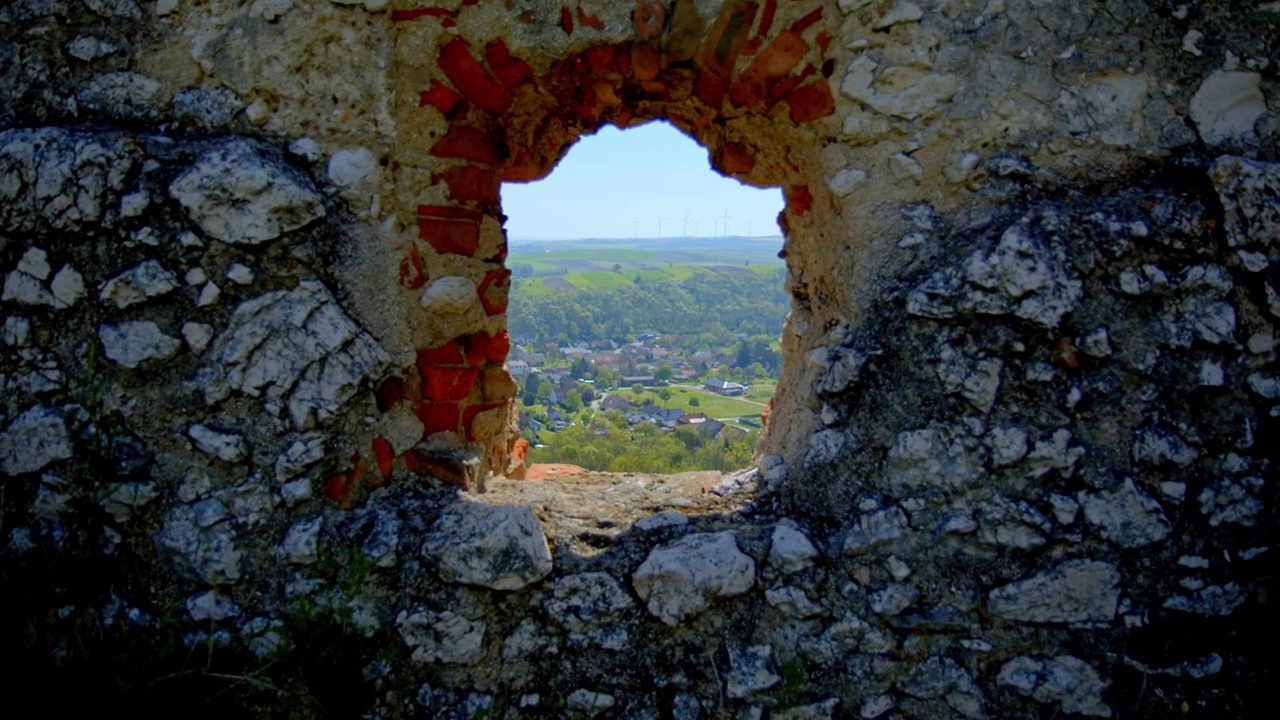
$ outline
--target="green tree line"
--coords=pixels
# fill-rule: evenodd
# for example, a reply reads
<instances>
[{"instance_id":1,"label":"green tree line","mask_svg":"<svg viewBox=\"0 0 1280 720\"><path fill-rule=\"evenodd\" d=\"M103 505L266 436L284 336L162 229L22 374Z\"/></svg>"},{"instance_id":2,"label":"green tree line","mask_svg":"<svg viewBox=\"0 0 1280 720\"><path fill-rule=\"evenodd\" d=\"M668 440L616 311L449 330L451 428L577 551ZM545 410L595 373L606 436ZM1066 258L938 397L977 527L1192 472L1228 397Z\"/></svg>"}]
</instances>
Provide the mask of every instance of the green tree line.
<instances>
[{"instance_id":1,"label":"green tree line","mask_svg":"<svg viewBox=\"0 0 1280 720\"><path fill-rule=\"evenodd\" d=\"M668 432L650 423L641 423L626 429L624 418L620 425L610 419L606 427L571 426L557 433L543 434L547 446L534 448L529 459L536 463L568 463L596 471L623 472L674 473L695 469L729 471L741 469L750 465L757 437L757 433L745 433L732 438L712 438L691 427L680 427Z\"/></svg>"},{"instance_id":2,"label":"green tree line","mask_svg":"<svg viewBox=\"0 0 1280 720\"><path fill-rule=\"evenodd\" d=\"M535 294L521 291L522 281L516 280L508 313L509 327L513 335L566 340L572 343L608 338L621 342L633 340L638 333L653 332L668 334L721 334L725 332L778 337L790 306L790 299L784 289L784 268L770 271L703 271L684 281L667 283L637 282L617 289Z\"/></svg>"}]
</instances>

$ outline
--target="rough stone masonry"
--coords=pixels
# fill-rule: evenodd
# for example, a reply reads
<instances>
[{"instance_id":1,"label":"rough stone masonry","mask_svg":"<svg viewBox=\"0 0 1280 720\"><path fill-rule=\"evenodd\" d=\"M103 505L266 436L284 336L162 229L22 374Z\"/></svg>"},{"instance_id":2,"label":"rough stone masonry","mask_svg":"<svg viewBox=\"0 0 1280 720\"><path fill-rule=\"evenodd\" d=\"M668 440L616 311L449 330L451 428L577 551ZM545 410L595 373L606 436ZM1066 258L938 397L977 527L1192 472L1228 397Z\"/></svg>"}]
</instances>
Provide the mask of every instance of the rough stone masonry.
<instances>
[{"instance_id":1,"label":"rough stone masonry","mask_svg":"<svg viewBox=\"0 0 1280 720\"><path fill-rule=\"evenodd\" d=\"M867 718L1244 717L1262 714L1278 669L1266 630L1276 592L1280 285L1280 3L1263 1L1049 0L11 0L0 7L0 386L0 543L5 651L19 704L154 707L187 713L191 705L333 717ZM530 505L501 478L518 464L505 317L509 281L499 183L540 180L582 134L663 119L706 146L715 169L748 184L781 188L791 310L782 339L785 365L754 466L695 501L653 492L612 518L548 500Z\"/></svg>"}]
</instances>

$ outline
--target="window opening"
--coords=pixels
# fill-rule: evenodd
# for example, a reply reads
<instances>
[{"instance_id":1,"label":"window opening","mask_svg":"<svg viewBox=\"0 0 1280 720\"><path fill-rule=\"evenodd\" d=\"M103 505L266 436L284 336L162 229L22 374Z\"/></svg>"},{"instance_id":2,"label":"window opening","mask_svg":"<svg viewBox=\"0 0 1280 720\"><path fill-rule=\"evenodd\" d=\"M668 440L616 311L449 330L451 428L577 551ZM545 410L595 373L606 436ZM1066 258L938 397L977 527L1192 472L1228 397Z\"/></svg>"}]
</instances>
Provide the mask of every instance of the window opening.
<instances>
[{"instance_id":1,"label":"window opening","mask_svg":"<svg viewBox=\"0 0 1280 720\"><path fill-rule=\"evenodd\" d=\"M693 470L737 470L748 466L783 362L778 340L791 301L784 288L785 267L778 254L783 238L776 219L784 204L780 189L754 189L711 170L705 149L667 123L655 122L623 131L609 127L576 143L548 178L528 184L503 184L502 193L513 282L507 316L513 344L507 367L519 384L520 433L532 444L528 463L574 465L597 471L669 473Z\"/></svg>"}]
</instances>

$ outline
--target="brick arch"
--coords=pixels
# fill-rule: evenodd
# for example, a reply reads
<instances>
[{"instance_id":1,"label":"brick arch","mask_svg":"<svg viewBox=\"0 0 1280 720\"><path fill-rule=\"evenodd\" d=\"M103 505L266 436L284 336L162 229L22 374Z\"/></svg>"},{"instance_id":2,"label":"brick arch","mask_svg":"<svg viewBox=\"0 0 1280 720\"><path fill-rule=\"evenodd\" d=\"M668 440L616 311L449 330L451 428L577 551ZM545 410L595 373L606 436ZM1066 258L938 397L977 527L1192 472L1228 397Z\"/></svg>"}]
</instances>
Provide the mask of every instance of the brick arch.
<instances>
[{"instance_id":1,"label":"brick arch","mask_svg":"<svg viewBox=\"0 0 1280 720\"><path fill-rule=\"evenodd\" d=\"M806 214L814 201L794 152L816 135L796 131L834 111L828 80L832 64L822 61L831 39L820 27L823 5L817 2L786 26L778 22L778 1L729 0L710 23L695 22L691 3L677 2L670 18L663 2L635 2L625 41L587 44L559 56L528 59L512 52L501 36L487 39L438 33L402 34L401 43L430 42L435 52L416 91L416 103L402 111L397 131L416 138L423 152L417 177L430 200L413 202L417 235L400 247L400 284L406 292L431 294L436 283L453 273L470 279L486 319L444 338L434 337L418 346L415 364L379 391L380 409L408 405L423 423L425 440L456 438L478 447L480 470L506 471L511 455L522 456L514 426L515 384L503 368L509 342L504 326L511 272L505 268L506 246L499 192L501 182L530 182L546 177L578 138L608 124L624 128L657 119L667 120L708 149L715 170L754 186L783 188L786 203L779 222L790 237L794 219ZM402 23L437 23L444 29L454 28L469 2L459 10L425 8L396 11L392 19ZM559 21L570 49L575 29L604 30L602 19L566 5ZM437 470L440 460L417 448L403 457L408 469ZM453 470L463 483L474 470ZM383 466L399 461L384 450Z\"/></svg>"}]
</instances>

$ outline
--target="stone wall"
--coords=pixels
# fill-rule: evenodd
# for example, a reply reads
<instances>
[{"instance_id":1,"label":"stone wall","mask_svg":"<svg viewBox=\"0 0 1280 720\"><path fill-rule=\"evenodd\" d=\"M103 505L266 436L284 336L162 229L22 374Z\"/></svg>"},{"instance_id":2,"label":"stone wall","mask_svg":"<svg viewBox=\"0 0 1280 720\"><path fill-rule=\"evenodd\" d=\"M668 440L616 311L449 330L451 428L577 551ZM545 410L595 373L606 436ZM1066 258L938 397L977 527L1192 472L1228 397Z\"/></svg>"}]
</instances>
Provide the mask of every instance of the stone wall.
<instances>
[{"instance_id":1,"label":"stone wall","mask_svg":"<svg viewBox=\"0 0 1280 720\"><path fill-rule=\"evenodd\" d=\"M32 682L81 683L91 700L180 702L165 693L331 716L865 717L1236 716L1257 712L1276 663L1256 630L1275 586L1276 430L1280 199L1277 3L726 0L509 2L15 0L0 11L0 271L4 274L0 463L7 641ZM541 179L581 134L665 118L705 146L716 170L752 185L782 187L791 312L782 339L786 363L754 467L714 488L719 506L610 521L605 541L559 529L573 507L513 505L514 384L505 369L506 248L498 184Z\"/></svg>"}]
</instances>

